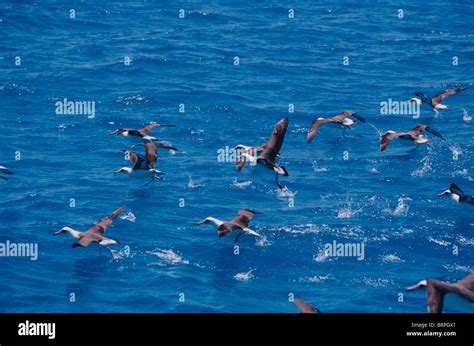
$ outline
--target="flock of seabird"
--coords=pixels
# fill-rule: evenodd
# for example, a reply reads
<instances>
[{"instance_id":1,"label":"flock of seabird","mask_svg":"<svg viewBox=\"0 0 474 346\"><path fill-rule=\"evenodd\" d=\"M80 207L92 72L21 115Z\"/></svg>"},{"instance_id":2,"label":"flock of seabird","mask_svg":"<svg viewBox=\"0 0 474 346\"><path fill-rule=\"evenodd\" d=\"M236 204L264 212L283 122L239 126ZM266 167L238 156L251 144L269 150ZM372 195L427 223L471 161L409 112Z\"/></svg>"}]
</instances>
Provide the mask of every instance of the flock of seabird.
<instances>
[{"instance_id":1,"label":"flock of seabird","mask_svg":"<svg viewBox=\"0 0 474 346\"><path fill-rule=\"evenodd\" d=\"M142 140L145 151L144 155L128 150L123 151L132 165L119 168L113 174L124 173L136 177L150 177L151 179L146 185L163 175L163 172L155 168L158 157L157 148L167 149L177 151L175 147L163 143L157 138L148 134L156 127L172 127L176 125L154 123L139 129L120 128L109 134L118 135L133 139ZM261 164L275 173L278 187L283 189L277 177L289 175L285 167L276 163L288 128L288 118L282 118L276 125L268 141L258 146L250 146L239 144L232 149L240 151L236 161L237 171L243 169L246 163ZM411 291L425 286L429 313L441 313L443 309L444 296L448 293L455 293L474 303L474 272L456 283L451 284L428 278L406 289ZM126 206L122 205L119 209L99 221L86 231L81 232L65 226L53 234L57 235L67 233L76 240L71 247L86 247L93 243L105 246L120 244L121 241L105 237L104 233L116 218L124 212ZM212 223L217 226L219 238L238 230L235 242L244 234L256 237L263 236L248 227L254 215L261 213L251 210L244 209L239 211L231 221L225 221L209 216L196 224ZM445 137L425 124L420 124L408 132L388 131L380 136L380 150L384 152L392 141L397 140L416 145L430 145L430 140L421 134L425 131L445 141ZM365 123L365 119L351 110L346 110L335 116L324 118L318 118L312 122L307 135L308 144L314 140L321 126L325 125L340 128L344 130L353 128L358 121ZM449 108L441 103L445 98L465 90L467 88L458 88L445 91L431 98L419 92L414 93L417 97L409 100L420 105L427 104L435 111ZM465 204L474 205L474 196L467 195L454 182L448 189L438 194L438 196L450 195L454 201ZM322 312L312 304L300 299L294 299L294 304L301 313L318 313ZM0 179L9 180L4 175L14 175L13 171L4 166L0 166Z\"/></svg>"}]
</instances>

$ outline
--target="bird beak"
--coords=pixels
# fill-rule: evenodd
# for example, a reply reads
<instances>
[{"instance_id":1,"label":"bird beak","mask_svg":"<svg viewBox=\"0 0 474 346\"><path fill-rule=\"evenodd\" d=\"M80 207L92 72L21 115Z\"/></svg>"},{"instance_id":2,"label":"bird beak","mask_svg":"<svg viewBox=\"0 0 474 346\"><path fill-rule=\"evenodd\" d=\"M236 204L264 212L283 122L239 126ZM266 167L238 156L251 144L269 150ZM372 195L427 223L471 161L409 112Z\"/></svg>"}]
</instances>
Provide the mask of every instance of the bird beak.
<instances>
[{"instance_id":1,"label":"bird beak","mask_svg":"<svg viewBox=\"0 0 474 346\"><path fill-rule=\"evenodd\" d=\"M201 221L196 223L198 225L204 224L206 221L205 219Z\"/></svg>"},{"instance_id":2,"label":"bird beak","mask_svg":"<svg viewBox=\"0 0 474 346\"><path fill-rule=\"evenodd\" d=\"M448 190L446 190L442 192L437 195L438 197L441 196L449 194L451 194L451 192L448 188Z\"/></svg>"},{"instance_id":3,"label":"bird beak","mask_svg":"<svg viewBox=\"0 0 474 346\"><path fill-rule=\"evenodd\" d=\"M441 134L429 127L427 127L426 130L427 131L432 134L444 140L446 139L441 135Z\"/></svg>"},{"instance_id":4,"label":"bird beak","mask_svg":"<svg viewBox=\"0 0 474 346\"><path fill-rule=\"evenodd\" d=\"M161 127L175 127L175 125L173 124L160 124Z\"/></svg>"},{"instance_id":5,"label":"bird beak","mask_svg":"<svg viewBox=\"0 0 474 346\"><path fill-rule=\"evenodd\" d=\"M119 130L118 129L114 131L110 133L109 134L109 135L113 135L118 133Z\"/></svg>"},{"instance_id":6,"label":"bird beak","mask_svg":"<svg viewBox=\"0 0 474 346\"><path fill-rule=\"evenodd\" d=\"M56 235L54 236L58 235L62 233L61 230L58 231L52 234L54 235Z\"/></svg>"},{"instance_id":7,"label":"bird beak","mask_svg":"<svg viewBox=\"0 0 474 346\"><path fill-rule=\"evenodd\" d=\"M114 171L113 174L117 174L121 172L120 168L119 170Z\"/></svg>"}]
</instances>

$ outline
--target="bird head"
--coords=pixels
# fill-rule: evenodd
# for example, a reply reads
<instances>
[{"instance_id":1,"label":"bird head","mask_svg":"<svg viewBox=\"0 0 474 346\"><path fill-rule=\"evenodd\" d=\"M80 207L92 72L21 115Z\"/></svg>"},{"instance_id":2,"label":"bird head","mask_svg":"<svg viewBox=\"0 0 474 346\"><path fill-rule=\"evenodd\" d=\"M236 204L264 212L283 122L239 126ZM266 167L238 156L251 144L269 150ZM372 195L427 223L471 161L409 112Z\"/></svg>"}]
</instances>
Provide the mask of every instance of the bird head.
<instances>
[{"instance_id":1,"label":"bird head","mask_svg":"<svg viewBox=\"0 0 474 346\"><path fill-rule=\"evenodd\" d=\"M72 228L68 227L64 227L58 231L54 233L53 234L53 235L57 235L61 234L65 232L69 232L74 231Z\"/></svg>"},{"instance_id":2,"label":"bird head","mask_svg":"<svg viewBox=\"0 0 474 346\"><path fill-rule=\"evenodd\" d=\"M128 132L124 129L117 129L112 132L108 134L111 135L118 135L123 134L121 135L126 135L125 132Z\"/></svg>"},{"instance_id":3,"label":"bird head","mask_svg":"<svg viewBox=\"0 0 474 346\"><path fill-rule=\"evenodd\" d=\"M114 170L114 174L124 173L128 173L128 174L132 173L132 168L130 167L121 167L121 168L115 171Z\"/></svg>"}]
</instances>

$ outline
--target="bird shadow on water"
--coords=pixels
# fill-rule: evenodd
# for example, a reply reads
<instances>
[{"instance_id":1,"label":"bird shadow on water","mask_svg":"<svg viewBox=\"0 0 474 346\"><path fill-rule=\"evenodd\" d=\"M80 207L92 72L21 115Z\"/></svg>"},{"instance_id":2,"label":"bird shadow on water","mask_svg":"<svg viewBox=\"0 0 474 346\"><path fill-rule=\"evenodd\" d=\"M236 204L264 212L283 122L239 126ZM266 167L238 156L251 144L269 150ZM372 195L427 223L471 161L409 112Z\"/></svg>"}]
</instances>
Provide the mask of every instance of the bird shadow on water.
<instances>
[{"instance_id":1,"label":"bird shadow on water","mask_svg":"<svg viewBox=\"0 0 474 346\"><path fill-rule=\"evenodd\" d=\"M103 274L109 266L111 258L109 252L105 249L98 249L96 254L92 254L92 257L75 259L73 271L71 276L72 282L67 285L69 292L71 293L84 295L89 289L89 287L93 287L97 277Z\"/></svg>"},{"instance_id":2,"label":"bird shadow on water","mask_svg":"<svg viewBox=\"0 0 474 346\"><path fill-rule=\"evenodd\" d=\"M466 234L466 231L470 230L473 231L474 229L474 216L472 216L472 211L474 211L474 207L469 207L471 208L470 212L469 210L465 210L463 214L458 216L455 221L454 231L458 232L462 234Z\"/></svg>"},{"instance_id":3,"label":"bird shadow on water","mask_svg":"<svg viewBox=\"0 0 474 346\"><path fill-rule=\"evenodd\" d=\"M240 246L239 252L243 251L242 244L236 243L232 242L218 248L215 252L216 257L215 266L217 270L215 272L215 287L218 287L220 282L225 281L231 280L232 276L245 269L242 264L242 254L235 255L234 250L234 246ZM233 275L229 276L229 273Z\"/></svg>"},{"instance_id":4,"label":"bird shadow on water","mask_svg":"<svg viewBox=\"0 0 474 346\"><path fill-rule=\"evenodd\" d=\"M141 202L149 197L153 197L154 193L153 188L152 190L153 183L148 187L144 186L145 182L140 186L129 190L125 193L125 194L124 198L129 202L134 202L139 201Z\"/></svg>"}]
</instances>

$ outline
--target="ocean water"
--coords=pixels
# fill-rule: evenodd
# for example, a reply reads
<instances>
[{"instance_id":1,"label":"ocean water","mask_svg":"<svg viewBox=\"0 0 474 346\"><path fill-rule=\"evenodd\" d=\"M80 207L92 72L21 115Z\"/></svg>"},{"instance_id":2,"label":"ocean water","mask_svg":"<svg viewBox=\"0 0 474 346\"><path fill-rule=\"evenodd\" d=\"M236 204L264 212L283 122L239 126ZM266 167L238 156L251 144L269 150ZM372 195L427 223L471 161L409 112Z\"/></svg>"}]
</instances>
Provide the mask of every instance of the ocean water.
<instances>
[{"instance_id":1,"label":"ocean water","mask_svg":"<svg viewBox=\"0 0 474 346\"><path fill-rule=\"evenodd\" d=\"M1 1L0 6L0 118L1 124L0 163L16 171L7 182L0 180L0 241L38 243L38 260L21 257L0 257L0 312L297 312L289 294L313 303L324 312L426 312L424 291L404 293L404 288L428 277L453 282L473 272L473 211L436 195L454 182L474 195L473 125L474 37L474 4L470 1L347 1L193 1ZM179 148L175 154L161 149L156 167L166 173L163 179L144 186L147 180L112 174L127 163L122 152L138 142L107 134L119 127L141 128L151 122L172 123L177 127L155 129L151 134ZM218 151L239 144L258 145L266 141L279 118L289 117L289 126L279 159L290 175L279 179L286 188L279 192L271 172L250 166L238 173L233 162L218 162ZM51 235L65 225L83 231L124 203L127 217L117 219L105 234L122 242L112 248L116 257L98 246L71 249L73 239ZM444 101L451 107L437 115L425 108L418 120L409 115L382 115L380 103L391 99L405 101L418 90L430 95L459 86L471 88ZM445 142L434 137L431 147L380 152L378 131L411 129L418 123L428 124L447 138ZM243 207L264 213L255 216L250 227L264 235L263 239L242 236L235 255L234 237L217 238L215 227L195 224L208 215L229 221ZM313 119L335 115L348 108L367 119L348 132L323 127L311 145L306 144L306 132ZM364 243L364 258L320 256L325 243ZM95 102L95 116L56 114L56 102L64 99ZM472 305L455 302L446 305L445 312L473 312Z\"/></svg>"}]
</instances>

